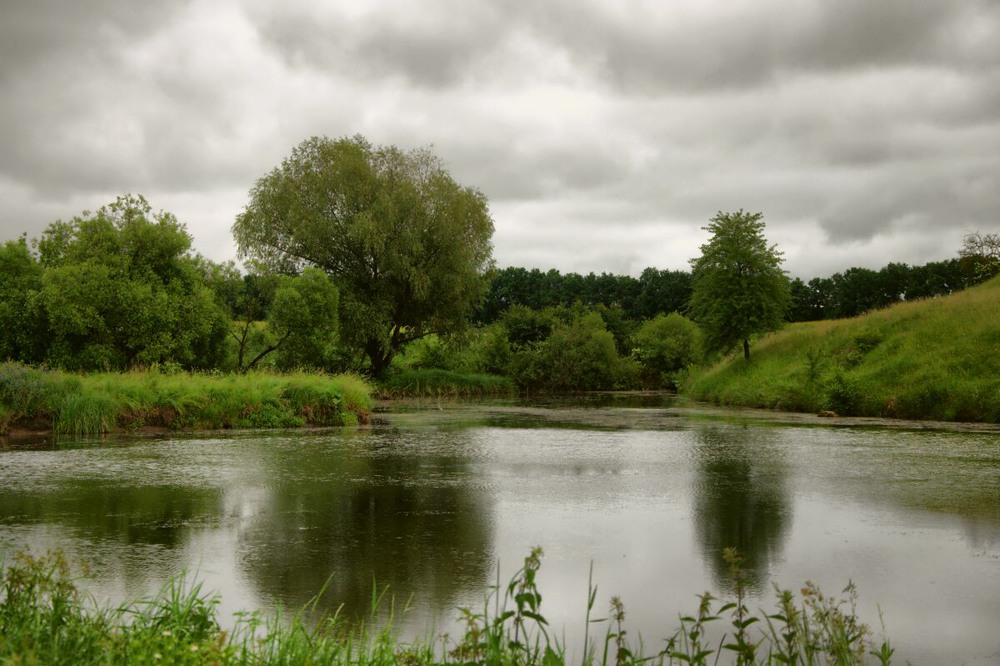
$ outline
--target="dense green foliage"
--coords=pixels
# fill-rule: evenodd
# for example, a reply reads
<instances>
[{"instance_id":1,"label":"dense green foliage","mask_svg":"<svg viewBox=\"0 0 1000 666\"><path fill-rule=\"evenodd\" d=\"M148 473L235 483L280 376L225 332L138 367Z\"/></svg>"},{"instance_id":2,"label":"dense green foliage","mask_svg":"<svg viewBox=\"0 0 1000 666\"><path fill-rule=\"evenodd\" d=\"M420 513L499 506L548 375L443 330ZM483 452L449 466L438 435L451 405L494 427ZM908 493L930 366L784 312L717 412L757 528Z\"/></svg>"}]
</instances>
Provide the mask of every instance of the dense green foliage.
<instances>
[{"instance_id":1,"label":"dense green foliage","mask_svg":"<svg viewBox=\"0 0 1000 666\"><path fill-rule=\"evenodd\" d=\"M211 368L222 364L228 323L211 290L204 284L198 261L189 254L191 237L170 213L154 213L142 197L122 197L97 212L50 225L37 242L37 258L28 252L25 242L5 244L0 270L0 309L13 313L0 332L0 348L7 358L78 370L112 370L169 362L192 368Z\"/></svg>"},{"instance_id":2,"label":"dense green foliage","mask_svg":"<svg viewBox=\"0 0 1000 666\"><path fill-rule=\"evenodd\" d=\"M675 312L668 315L660 315L642 324L635 333L632 339L632 355L640 365L644 385L655 387L666 386L675 387L678 375L701 360L702 356L702 334L696 323Z\"/></svg>"},{"instance_id":3,"label":"dense green foliage","mask_svg":"<svg viewBox=\"0 0 1000 666\"><path fill-rule=\"evenodd\" d=\"M619 318L616 311L601 307L594 309L579 305L572 308L548 308L538 311L522 306L509 308L498 323L445 338L433 336L415 343L409 351L398 358L393 370L381 384L400 392L406 386L416 386L421 376L414 374L415 370L437 369L450 372L452 381L459 375L465 375L464 385L481 383L483 374L500 375L505 379L501 387L515 386L527 392L569 392L638 387L640 366L629 354L633 324ZM469 390L470 394L487 394L496 391L484 384L481 391ZM465 392L459 383L457 393ZM395 379L400 373L406 378Z\"/></svg>"},{"instance_id":4,"label":"dense green foliage","mask_svg":"<svg viewBox=\"0 0 1000 666\"><path fill-rule=\"evenodd\" d=\"M220 600L181 578L166 585L156 596L112 607L96 607L87 602L72 579L67 562L58 553L38 558L19 553L8 563L0 552L0 662L7 664L231 664L474 664L560 666L570 661L569 648L545 618L539 581L542 551L536 547L506 585L487 590L481 609L461 608L459 618L464 626L459 636L431 636L405 642L397 635L392 616L376 630L381 596L374 593L368 624L350 626L338 615L309 623L304 611L291 616L239 613L228 631L221 626L218 610ZM840 664L891 663L893 650L886 639L878 640L856 614L857 593L849 584L844 600L825 596L809 582L798 595L778 589L775 613L753 612L747 607L746 588L741 582L738 556L729 552L736 592L732 600L720 600L705 592L696 611L679 619L680 625L655 652L646 653L642 641L629 638L624 602L612 596L606 618L594 618L597 589L591 585L582 618L588 629L577 657L584 666L656 664Z\"/></svg>"},{"instance_id":5,"label":"dense green foliage","mask_svg":"<svg viewBox=\"0 0 1000 666\"><path fill-rule=\"evenodd\" d=\"M484 272L491 266L493 224L485 197L476 190L458 185L428 150L402 151L394 147L374 147L361 137L336 139L312 138L300 144L282 164L256 182L245 210L238 217L232 229L241 253L278 272L296 272L309 265L327 271L340 291L341 342L366 354L372 375L381 376L404 344L433 332L442 333L461 327L485 290Z\"/></svg>"},{"instance_id":6,"label":"dense green foliage","mask_svg":"<svg viewBox=\"0 0 1000 666\"><path fill-rule=\"evenodd\" d=\"M797 277L791 284L793 305L788 317L791 322L812 321L850 317L905 301L952 294L983 281L982 262L973 258L956 258L913 267L899 263L891 263L879 270L855 267L826 278L813 278L807 284Z\"/></svg>"},{"instance_id":7,"label":"dense green foliage","mask_svg":"<svg viewBox=\"0 0 1000 666\"><path fill-rule=\"evenodd\" d=\"M89 435L120 431L135 431L146 427L179 429L268 428L355 424L368 421L372 405L369 386L361 380L351 375L331 377L315 374L295 373L280 375L253 373L240 375L218 376L183 373L164 374L158 371L78 375L57 371L36 370L13 362L0 363L0 435L18 427L47 428L63 434Z\"/></svg>"},{"instance_id":8,"label":"dense green foliage","mask_svg":"<svg viewBox=\"0 0 1000 666\"><path fill-rule=\"evenodd\" d=\"M39 239L9 241L0 246L0 360L72 371L190 370L367 372L379 376L385 394L498 395L512 390L544 392L675 387L707 351L718 353L778 326L785 304L790 322L852 316L916 299L956 293L1000 270L997 234L969 234L957 258L916 267L892 262L878 271L855 267L827 278L787 282L780 270L780 253L765 244L759 215L720 213L707 228L715 234L689 272L646 268L639 277L489 267L491 222L482 194L457 185L429 152L374 147L358 137L338 140L313 139L301 144L281 166L259 180L234 228L243 253L256 258L242 271L232 263L217 264L192 253L188 231L169 212L154 213L143 197L124 196L95 213L53 223ZM698 330L685 316L699 320Z\"/></svg>"},{"instance_id":9,"label":"dense green foliage","mask_svg":"<svg viewBox=\"0 0 1000 666\"><path fill-rule=\"evenodd\" d=\"M830 410L842 415L875 416L944 420L1000 422L1000 277L989 282L947 297L903 303L852 319L795 324L760 341L753 364L735 363L728 359L695 375L685 391L690 397L726 404L804 411Z\"/></svg>"},{"instance_id":10,"label":"dense green foliage","mask_svg":"<svg viewBox=\"0 0 1000 666\"><path fill-rule=\"evenodd\" d=\"M0 249L0 359L40 360L46 356L45 339L46 328L40 301L43 269L29 249L26 239L22 238L15 242L7 241Z\"/></svg>"},{"instance_id":11,"label":"dense green foliage","mask_svg":"<svg viewBox=\"0 0 1000 666\"><path fill-rule=\"evenodd\" d=\"M579 304L619 309L627 320L642 321L673 312L686 313L691 293L691 273L684 271L645 269L639 278L626 275L561 273L554 269L545 272L515 267L508 267L494 271L485 300L474 314L473 321L482 324L497 322L506 310L517 305L537 310L558 306L569 307ZM794 278L791 285L792 304L787 317L790 322L823 320L854 316L902 301L950 294L977 284L1000 271L1000 264L974 252L989 250L963 247L961 257L914 266L893 262L878 270L854 267L828 277Z\"/></svg>"},{"instance_id":12,"label":"dense green foliage","mask_svg":"<svg viewBox=\"0 0 1000 666\"><path fill-rule=\"evenodd\" d=\"M556 321L551 331L545 338L526 345L512 356L509 372L518 385L530 390L566 391L612 389L631 379L634 374L618 353L613 335L609 332L598 313L588 313L565 321Z\"/></svg>"},{"instance_id":13,"label":"dense green foliage","mask_svg":"<svg viewBox=\"0 0 1000 666\"><path fill-rule=\"evenodd\" d=\"M536 310L559 306L570 307L579 304L620 309L626 319L642 320L684 309L690 297L691 289L690 273L683 271L660 270L651 267L644 270L638 279L628 275L568 273L564 275L554 269L544 272L515 267L509 267L492 272L488 293L484 301L474 314L474 321L487 324L495 322L512 306L522 306Z\"/></svg>"},{"instance_id":14,"label":"dense green foliage","mask_svg":"<svg viewBox=\"0 0 1000 666\"><path fill-rule=\"evenodd\" d=\"M277 369L286 370L309 368L321 369L331 367L336 352L339 293L325 272L307 266L300 275L256 274L239 275L233 268L222 267L219 292L232 314L230 334L236 350L236 369L241 372L254 369L266 359Z\"/></svg>"},{"instance_id":15,"label":"dense green foliage","mask_svg":"<svg viewBox=\"0 0 1000 666\"><path fill-rule=\"evenodd\" d=\"M713 237L701 247L702 256L692 261L692 294L688 311L703 329L708 350L727 352L742 342L745 359L749 360L749 338L778 329L784 322L791 300L789 280L781 268L781 253L773 246L768 246L763 234L764 226L761 213L751 214L741 210L735 213L718 213L705 228Z\"/></svg>"}]
</instances>

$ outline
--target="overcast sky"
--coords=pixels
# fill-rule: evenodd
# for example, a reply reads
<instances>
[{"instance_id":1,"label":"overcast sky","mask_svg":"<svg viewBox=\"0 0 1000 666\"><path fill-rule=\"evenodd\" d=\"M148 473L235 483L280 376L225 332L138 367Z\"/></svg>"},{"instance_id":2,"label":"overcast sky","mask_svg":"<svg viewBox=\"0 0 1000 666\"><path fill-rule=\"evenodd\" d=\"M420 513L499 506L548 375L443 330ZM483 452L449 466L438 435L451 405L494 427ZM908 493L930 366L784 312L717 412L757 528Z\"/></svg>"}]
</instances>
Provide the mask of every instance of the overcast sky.
<instances>
[{"instance_id":1,"label":"overcast sky","mask_svg":"<svg viewBox=\"0 0 1000 666\"><path fill-rule=\"evenodd\" d=\"M236 258L230 228L252 185L306 137L362 134L373 143L411 148L431 145L457 181L485 192L495 221L494 255L498 265L634 274L648 266L685 270L708 236L702 228L718 210L763 212L768 239L784 251L788 272L807 279L858 266L880 267L891 260L917 264L954 257L967 231L1000 232L1000 2L996 0L410 0L203 0L0 0L0 240L38 235L50 222L97 208L124 193L143 193L155 208L173 212L195 238L195 249L215 260Z\"/></svg>"}]
</instances>

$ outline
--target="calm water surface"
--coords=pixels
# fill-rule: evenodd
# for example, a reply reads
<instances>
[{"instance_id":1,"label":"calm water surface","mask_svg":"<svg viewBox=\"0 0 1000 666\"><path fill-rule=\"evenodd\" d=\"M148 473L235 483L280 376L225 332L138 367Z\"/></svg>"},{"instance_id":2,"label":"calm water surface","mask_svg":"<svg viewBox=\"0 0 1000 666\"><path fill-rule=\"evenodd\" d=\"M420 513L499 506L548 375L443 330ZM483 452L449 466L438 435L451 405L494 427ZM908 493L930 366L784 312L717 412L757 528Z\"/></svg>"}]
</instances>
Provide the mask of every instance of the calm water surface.
<instances>
[{"instance_id":1,"label":"calm water surface","mask_svg":"<svg viewBox=\"0 0 1000 666\"><path fill-rule=\"evenodd\" d=\"M119 600L151 593L172 576L186 570L222 597L222 612L303 606L328 582L320 608L364 612L374 582L402 600L413 595L405 631L453 631L457 605L478 607L499 566L504 580L535 544L546 550L540 575L545 614L573 646L582 636L589 569L592 562L602 612L612 594L625 602L631 636L641 633L648 649L675 630L677 614L695 611L699 592L728 590L721 548L735 545L745 555L758 606L772 607L773 583L795 589L808 579L837 594L850 579L860 588L860 615L877 627L879 606L899 658L917 664L1000 663L1000 432L821 424L807 417L788 418L674 408L432 406L382 414L377 425L358 430L185 436L168 438L58 443L58 448L0 444L0 540L8 550L60 548L89 569L86 585L101 599Z\"/></svg>"}]
</instances>

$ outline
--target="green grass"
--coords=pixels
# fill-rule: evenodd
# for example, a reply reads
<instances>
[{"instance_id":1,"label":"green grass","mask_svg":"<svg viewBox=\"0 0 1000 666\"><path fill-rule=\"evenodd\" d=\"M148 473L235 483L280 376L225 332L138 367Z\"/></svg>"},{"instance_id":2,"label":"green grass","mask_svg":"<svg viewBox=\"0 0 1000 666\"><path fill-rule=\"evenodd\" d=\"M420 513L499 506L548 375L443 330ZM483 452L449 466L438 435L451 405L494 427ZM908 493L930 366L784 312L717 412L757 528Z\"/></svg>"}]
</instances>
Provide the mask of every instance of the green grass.
<instances>
[{"instance_id":1,"label":"green grass","mask_svg":"<svg viewBox=\"0 0 1000 666\"><path fill-rule=\"evenodd\" d=\"M1000 423L1000 278L984 284L950 296L905 303L851 319L794 324L759 341L752 349L750 364L739 357L728 358L710 368L694 372L683 390L690 397L722 404L799 411L829 410L844 415Z\"/></svg>"},{"instance_id":2,"label":"green grass","mask_svg":"<svg viewBox=\"0 0 1000 666\"><path fill-rule=\"evenodd\" d=\"M37 558L22 554L5 563L0 552L0 664L410 664L495 664L556 666L567 663L568 649L545 619L537 580L542 554L536 547L506 585L496 584L485 592L482 610L459 609L462 634L404 641L394 632L392 615L375 629L370 625L347 626L339 615L308 623L304 618L315 610L316 603L291 616L241 613L228 631L221 626L217 614L218 599L182 578L168 584L154 597L112 607L99 606L79 592L64 558L57 553ZM625 604L613 597L606 618L593 618L597 588L590 582L587 608L580 614L588 629L577 657L582 665L695 664L890 664L893 649L859 620L855 612L857 595L850 585L844 600L827 597L808 582L798 596L789 591L778 591L775 612L753 612L746 606L746 587L740 583L739 557L728 552L736 587L735 598L721 602L708 593L700 596L697 611L681 617L677 628L660 651L649 653L628 635ZM373 594L371 619L377 618L382 595Z\"/></svg>"},{"instance_id":3,"label":"green grass","mask_svg":"<svg viewBox=\"0 0 1000 666\"><path fill-rule=\"evenodd\" d=\"M380 398L433 397L463 398L470 397L505 397L517 395L517 387L510 378L494 375L457 372L439 369L411 369L399 371L378 383L376 394Z\"/></svg>"},{"instance_id":4,"label":"green grass","mask_svg":"<svg viewBox=\"0 0 1000 666\"><path fill-rule=\"evenodd\" d=\"M240 375L164 374L155 371L77 375L56 371L43 371L8 362L0 364L0 434L13 428L50 429L59 434L88 435L153 428L183 429L284 428L307 426L352 425L369 420L372 402L368 383L353 375L330 376L306 373L272 374L260 372Z\"/></svg>"}]
</instances>

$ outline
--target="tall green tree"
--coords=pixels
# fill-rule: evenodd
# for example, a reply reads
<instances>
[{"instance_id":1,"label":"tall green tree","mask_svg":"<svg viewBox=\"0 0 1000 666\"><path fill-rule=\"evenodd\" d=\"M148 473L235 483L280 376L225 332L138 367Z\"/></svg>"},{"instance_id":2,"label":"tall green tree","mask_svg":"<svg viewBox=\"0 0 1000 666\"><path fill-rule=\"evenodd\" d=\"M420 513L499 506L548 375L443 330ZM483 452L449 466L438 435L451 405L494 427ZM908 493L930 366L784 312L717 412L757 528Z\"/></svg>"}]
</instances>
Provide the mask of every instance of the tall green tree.
<instances>
[{"instance_id":1,"label":"tall green tree","mask_svg":"<svg viewBox=\"0 0 1000 666\"><path fill-rule=\"evenodd\" d=\"M493 223L485 196L478 190L456 184L442 164L428 149L404 151L394 147L378 147L359 137L335 139L314 137L299 144L282 164L256 182L245 210L237 217L233 230L241 256L252 258L277 271L295 273L310 265L328 272L340 292L340 341L359 350L369 359L371 373L377 377L385 372L395 354L407 343L431 333L444 333L461 327L486 290L485 272L491 267Z\"/></svg>"},{"instance_id":2,"label":"tall green tree","mask_svg":"<svg viewBox=\"0 0 1000 666\"><path fill-rule=\"evenodd\" d=\"M782 253L773 245L769 246L764 236L764 224L760 213L746 213L742 209L734 213L718 213L704 229L713 234L709 242L701 246L702 256L692 260L692 293L688 311L705 332L705 340L708 350L726 352L742 343L745 360L750 360L750 337L781 328L791 302L790 281L781 267Z\"/></svg>"},{"instance_id":3,"label":"tall green tree","mask_svg":"<svg viewBox=\"0 0 1000 666\"><path fill-rule=\"evenodd\" d=\"M42 360L45 338L38 316L37 300L41 285L43 269L31 252L26 239L23 235L18 241L7 241L0 248L0 362L7 360L16 360L24 362L36 362Z\"/></svg>"},{"instance_id":4,"label":"tall green tree","mask_svg":"<svg viewBox=\"0 0 1000 666\"><path fill-rule=\"evenodd\" d=\"M48 344L44 360L57 367L87 370L118 370L140 365L169 362L192 368L216 367L222 358L228 324L224 312L205 283L198 259L190 254L191 237L171 213L154 213L145 198L128 195L92 214L86 213L68 222L58 221L48 227L36 244L43 272L36 305L48 328Z\"/></svg>"},{"instance_id":5,"label":"tall green tree","mask_svg":"<svg viewBox=\"0 0 1000 666\"><path fill-rule=\"evenodd\" d=\"M691 293L691 274L685 271L664 270L648 267L641 274L638 280L639 292L637 299L637 305L632 317L639 319L652 319L658 314L665 314L682 311L688 303Z\"/></svg>"}]
</instances>

